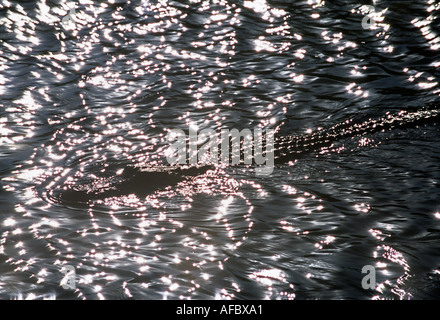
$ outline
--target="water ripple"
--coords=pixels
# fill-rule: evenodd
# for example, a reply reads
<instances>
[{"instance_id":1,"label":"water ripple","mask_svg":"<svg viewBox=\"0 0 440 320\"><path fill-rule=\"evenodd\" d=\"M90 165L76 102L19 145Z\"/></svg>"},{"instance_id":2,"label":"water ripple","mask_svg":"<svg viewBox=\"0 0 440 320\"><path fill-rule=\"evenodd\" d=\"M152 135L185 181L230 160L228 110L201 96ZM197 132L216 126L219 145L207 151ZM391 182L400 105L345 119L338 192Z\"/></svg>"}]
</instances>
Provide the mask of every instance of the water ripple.
<instances>
[{"instance_id":1,"label":"water ripple","mask_svg":"<svg viewBox=\"0 0 440 320\"><path fill-rule=\"evenodd\" d=\"M376 3L372 13L370 7L344 1L245 1L238 3L227 0L204 1L144 0L98 2L84 1L3 1L0 8L0 297L8 299L326 299L389 299L438 298L439 284L438 234L439 222L438 82L440 61L437 22L440 6L432 1L402 5L392 2ZM224 168L180 169L171 173L163 168L167 132L171 129L278 128L278 164L271 177L255 177L252 167L240 166ZM363 290L361 269L370 264L376 268L376 290ZM69 265L76 269L76 289L62 288L62 268ZM365 30L361 22L366 14L374 14L375 23Z\"/></svg>"}]
</instances>

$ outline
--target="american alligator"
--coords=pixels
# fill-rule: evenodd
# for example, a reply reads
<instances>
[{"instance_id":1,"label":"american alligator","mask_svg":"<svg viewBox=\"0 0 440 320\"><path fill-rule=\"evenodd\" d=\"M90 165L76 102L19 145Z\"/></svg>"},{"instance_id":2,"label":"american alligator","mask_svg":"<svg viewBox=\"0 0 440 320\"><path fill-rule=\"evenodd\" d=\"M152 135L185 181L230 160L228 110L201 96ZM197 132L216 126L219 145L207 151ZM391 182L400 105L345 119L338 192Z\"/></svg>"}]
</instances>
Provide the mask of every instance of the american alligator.
<instances>
[{"instance_id":1,"label":"american alligator","mask_svg":"<svg viewBox=\"0 0 440 320\"><path fill-rule=\"evenodd\" d=\"M275 166L294 160L304 155L321 150L330 146L341 139L355 137L399 128L404 129L437 122L440 118L440 109L435 106L403 111L394 114L388 113L380 117L367 118L357 121L351 119L335 125L329 128L318 130L312 133L296 136L283 136L275 137L274 144L274 162ZM86 202L90 200L133 194L144 196L162 188L175 185L181 182L203 174L214 167L209 165L195 166L181 165L183 166L126 167L121 174L109 179L100 179L81 185L64 186L60 187L61 191L58 198L62 201L77 202Z\"/></svg>"}]
</instances>

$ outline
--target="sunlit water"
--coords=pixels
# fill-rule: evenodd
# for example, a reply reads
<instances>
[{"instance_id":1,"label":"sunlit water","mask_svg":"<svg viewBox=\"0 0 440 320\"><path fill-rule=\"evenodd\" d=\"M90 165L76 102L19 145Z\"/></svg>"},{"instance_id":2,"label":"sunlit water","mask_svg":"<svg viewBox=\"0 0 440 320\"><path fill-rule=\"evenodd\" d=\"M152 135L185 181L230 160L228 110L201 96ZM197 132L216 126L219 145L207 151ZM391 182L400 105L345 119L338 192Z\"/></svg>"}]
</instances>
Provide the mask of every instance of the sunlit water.
<instances>
[{"instance_id":1,"label":"sunlit water","mask_svg":"<svg viewBox=\"0 0 440 320\"><path fill-rule=\"evenodd\" d=\"M438 122L440 50L439 1L376 1L374 11L356 1L224 1L220 0L198 1L9 1L0 3L0 299L125 299L421 299L440 298L440 133ZM304 137L314 143L277 165L270 176L256 177L252 167L232 166L185 177L172 183L146 181L127 192L117 189L109 196L84 199L62 197L63 191L115 180L127 166L152 167L162 165L167 132L172 129L277 128L280 136ZM362 289L362 269L366 264L376 267L376 290ZM63 266L74 266L76 273L76 290L62 288ZM377 22L365 30L361 22L369 12Z\"/></svg>"}]
</instances>

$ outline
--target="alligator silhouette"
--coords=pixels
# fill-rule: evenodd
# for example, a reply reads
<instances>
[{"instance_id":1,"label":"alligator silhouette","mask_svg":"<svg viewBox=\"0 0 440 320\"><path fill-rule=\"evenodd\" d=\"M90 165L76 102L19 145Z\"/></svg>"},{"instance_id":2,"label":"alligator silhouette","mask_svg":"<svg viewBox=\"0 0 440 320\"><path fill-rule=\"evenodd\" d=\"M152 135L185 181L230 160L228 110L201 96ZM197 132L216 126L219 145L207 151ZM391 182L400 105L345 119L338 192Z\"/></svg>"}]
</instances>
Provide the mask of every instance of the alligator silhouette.
<instances>
[{"instance_id":1,"label":"alligator silhouette","mask_svg":"<svg viewBox=\"0 0 440 320\"><path fill-rule=\"evenodd\" d=\"M370 135L377 132L383 132L399 128L403 129L436 123L440 118L440 110L436 105L417 109L401 111L395 114L389 113L382 116L355 120L351 119L337 124L331 127L316 131L313 133L296 136L276 136L274 142L274 162L275 166L295 160L304 155L331 147L333 143L342 139ZM204 174L214 167L209 165L199 166L182 165L178 166L164 166L143 167L127 166L120 175L104 179L98 179L91 182L79 185L62 186L59 190L52 190L56 193L59 192L58 198L63 201L84 203L93 200L135 194L142 197L152 193L160 189L168 187Z\"/></svg>"}]
</instances>

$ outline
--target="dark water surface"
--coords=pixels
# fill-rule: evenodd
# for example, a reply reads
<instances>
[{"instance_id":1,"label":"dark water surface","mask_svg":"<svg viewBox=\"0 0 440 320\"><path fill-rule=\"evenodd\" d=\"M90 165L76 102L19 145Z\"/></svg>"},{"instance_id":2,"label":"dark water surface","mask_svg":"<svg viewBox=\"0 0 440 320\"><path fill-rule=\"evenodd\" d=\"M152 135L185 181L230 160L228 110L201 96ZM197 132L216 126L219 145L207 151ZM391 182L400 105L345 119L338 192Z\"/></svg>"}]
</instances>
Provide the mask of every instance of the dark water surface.
<instances>
[{"instance_id":1,"label":"dark water surface","mask_svg":"<svg viewBox=\"0 0 440 320\"><path fill-rule=\"evenodd\" d=\"M440 63L440 1L379 1L375 5L376 24L365 30L361 22L370 9L359 1L231 1L227 0L77 1L0 1L0 298L115 299L440 299L440 88L438 84ZM256 176L252 167L240 166L197 172L177 172L172 177L157 175L138 176L113 189L112 184L126 168L163 166L166 133L171 130L191 127L216 129L276 128L290 155L267 177ZM362 289L362 266L376 267L376 290ZM61 287L63 265L73 266L76 273L76 290ZM93 197L86 191L97 185L109 192Z\"/></svg>"}]
</instances>

